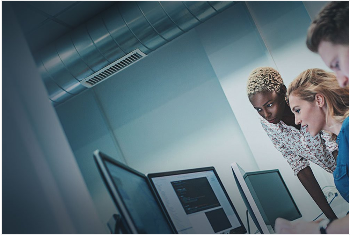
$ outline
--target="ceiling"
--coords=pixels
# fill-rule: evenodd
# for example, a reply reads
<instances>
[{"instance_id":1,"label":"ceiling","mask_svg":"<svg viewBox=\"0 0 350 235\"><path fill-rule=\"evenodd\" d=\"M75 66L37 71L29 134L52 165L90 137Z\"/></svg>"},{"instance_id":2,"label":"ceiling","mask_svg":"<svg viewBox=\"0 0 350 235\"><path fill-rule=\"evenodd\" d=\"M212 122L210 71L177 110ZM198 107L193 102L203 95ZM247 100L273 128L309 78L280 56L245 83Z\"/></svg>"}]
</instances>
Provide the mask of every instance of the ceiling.
<instances>
[{"instance_id":1,"label":"ceiling","mask_svg":"<svg viewBox=\"0 0 350 235\"><path fill-rule=\"evenodd\" d=\"M113 1L86 1L82 2L74 1L18 1L12 2L12 6L17 16L30 48L32 52L36 52L51 42L75 28L116 3Z\"/></svg>"},{"instance_id":2,"label":"ceiling","mask_svg":"<svg viewBox=\"0 0 350 235\"><path fill-rule=\"evenodd\" d=\"M36 63L39 72L48 92L49 98L54 106L60 104L110 77L133 64L153 51L226 9L237 2L231 1L148 1L73 1L13 1L11 4L21 26L25 37Z\"/></svg>"}]
</instances>

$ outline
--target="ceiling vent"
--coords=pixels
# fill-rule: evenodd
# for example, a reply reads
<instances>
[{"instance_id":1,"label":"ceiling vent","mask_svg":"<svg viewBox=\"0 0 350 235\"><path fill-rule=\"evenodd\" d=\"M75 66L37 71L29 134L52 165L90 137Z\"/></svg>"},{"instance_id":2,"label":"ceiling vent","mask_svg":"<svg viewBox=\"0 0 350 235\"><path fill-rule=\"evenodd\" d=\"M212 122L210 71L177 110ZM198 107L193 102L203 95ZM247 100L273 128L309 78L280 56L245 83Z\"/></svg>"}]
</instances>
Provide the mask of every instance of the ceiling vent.
<instances>
[{"instance_id":1,"label":"ceiling vent","mask_svg":"<svg viewBox=\"0 0 350 235\"><path fill-rule=\"evenodd\" d=\"M146 54L142 52L138 49L137 49L117 60L109 65L100 70L86 78L80 81L81 84L88 88L92 87L96 85L102 81L110 77L131 65L132 64L138 61L146 56Z\"/></svg>"},{"instance_id":2,"label":"ceiling vent","mask_svg":"<svg viewBox=\"0 0 350 235\"><path fill-rule=\"evenodd\" d=\"M34 54L35 60L53 105L58 105L87 89L96 85L148 55L162 46L236 3L232 1L135 1L117 1L112 6L46 46Z\"/></svg>"}]
</instances>

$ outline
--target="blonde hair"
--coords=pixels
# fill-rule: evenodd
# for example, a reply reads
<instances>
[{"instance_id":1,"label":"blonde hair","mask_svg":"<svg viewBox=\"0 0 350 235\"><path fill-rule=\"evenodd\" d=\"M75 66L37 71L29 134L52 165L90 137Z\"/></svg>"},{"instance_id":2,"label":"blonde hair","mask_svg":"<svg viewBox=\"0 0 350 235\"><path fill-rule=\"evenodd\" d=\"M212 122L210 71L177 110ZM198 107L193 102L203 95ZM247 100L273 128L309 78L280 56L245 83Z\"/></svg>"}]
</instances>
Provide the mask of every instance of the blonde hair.
<instances>
[{"instance_id":1,"label":"blonde hair","mask_svg":"<svg viewBox=\"0 0 350 235\"><path fill-rule=\"evenodd\" d=\"M321 69L315 68L313 69L308 69L303 72L295 78L289 86L287 92L287 99L293 92L293 95L297 96L301 99L306 101L313 102L315 99L316 94L322 94L325 98L325 102L327 105L327 116L331 116L338 122L342 123L345 118L349 116L349 92L348 88L343 88L339 87L336 77L334 73L327 72Z\"/></svg>"},{"instance_id":2,"label":"blonde hair","mask_svg":"<svg viewBox=\"0 0 350 235\"><path fill-rule=\"evenodd\" d=\"M274 91L275 91L279 94L282 86L284 85L282 78L278 71L270 67L258 67L251 72L248 78L247 87L247 93L248 97L255 94L259 92Z\"/></svg>"}]
</instances>

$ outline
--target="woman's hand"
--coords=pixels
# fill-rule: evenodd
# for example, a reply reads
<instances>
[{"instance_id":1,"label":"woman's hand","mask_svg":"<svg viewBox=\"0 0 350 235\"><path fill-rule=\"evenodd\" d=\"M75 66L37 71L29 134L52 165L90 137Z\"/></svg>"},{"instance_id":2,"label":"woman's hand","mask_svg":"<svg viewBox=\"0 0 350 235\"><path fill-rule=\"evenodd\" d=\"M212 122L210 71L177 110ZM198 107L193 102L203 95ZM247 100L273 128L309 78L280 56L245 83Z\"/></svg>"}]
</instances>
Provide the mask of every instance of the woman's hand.
<instances>
[{"instance_id":1,"label":"woman's hand","mask_svg":"<svg viewBox=\"0 0 350 235\"><path fill-rule=\"evenodd\" d=\"M295 221L292 222L281 218L277 218L275 224L275 232L278 234L319 234L320 232L319 228L318 221L309 222L301 220Z\"/></svg>"}]
</instances>

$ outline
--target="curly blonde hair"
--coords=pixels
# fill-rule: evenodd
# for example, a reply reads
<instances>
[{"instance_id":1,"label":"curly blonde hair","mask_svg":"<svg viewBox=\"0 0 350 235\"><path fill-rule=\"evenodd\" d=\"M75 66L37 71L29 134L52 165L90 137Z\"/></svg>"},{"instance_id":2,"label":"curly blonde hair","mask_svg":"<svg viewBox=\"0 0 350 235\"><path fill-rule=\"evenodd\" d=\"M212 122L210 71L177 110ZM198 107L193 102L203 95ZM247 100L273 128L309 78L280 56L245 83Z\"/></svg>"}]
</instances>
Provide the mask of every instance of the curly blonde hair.
<instances>
[{"instance_id":1,"label":"curly blonde hair","mask_svg":"<svg viewBox=\"0 0 350 235\"><path fill-rule=\"evenodd\" d=\"M269 67L258 67L251 72L248 79L247 86L247 93L248 97L255 94L259 92L274 91L275 91L280 94L281 88L284 84L282 79L281 76L278 71L273 68Z\"/></svg>"}]
</instances>

